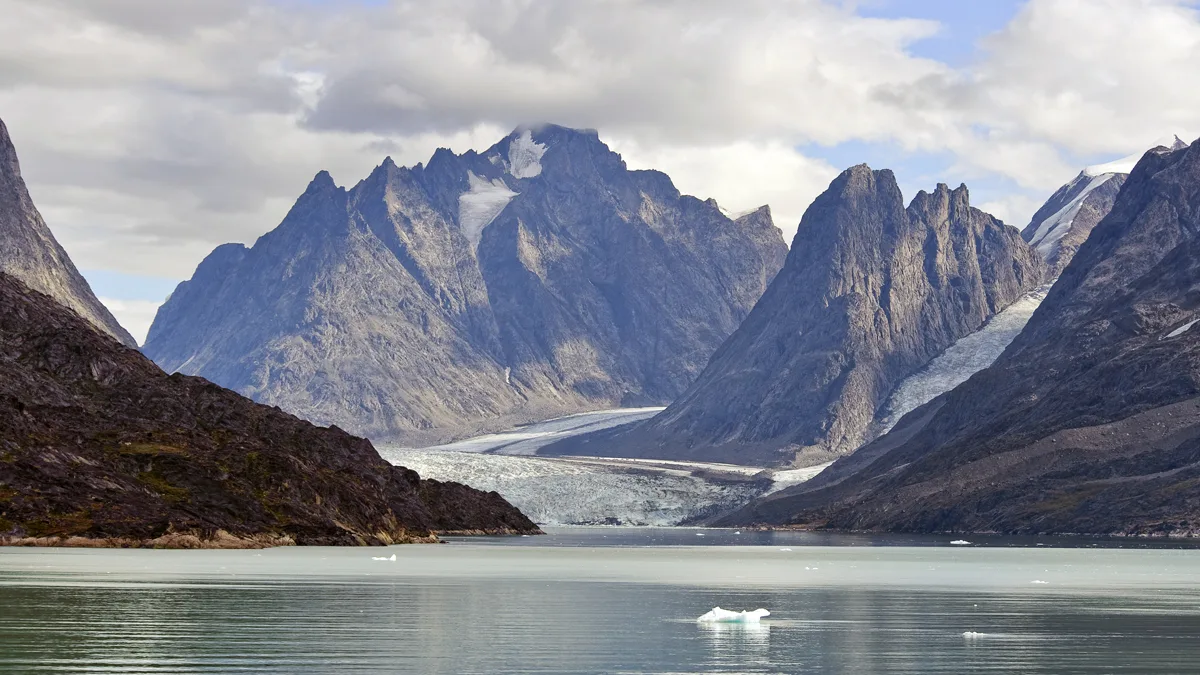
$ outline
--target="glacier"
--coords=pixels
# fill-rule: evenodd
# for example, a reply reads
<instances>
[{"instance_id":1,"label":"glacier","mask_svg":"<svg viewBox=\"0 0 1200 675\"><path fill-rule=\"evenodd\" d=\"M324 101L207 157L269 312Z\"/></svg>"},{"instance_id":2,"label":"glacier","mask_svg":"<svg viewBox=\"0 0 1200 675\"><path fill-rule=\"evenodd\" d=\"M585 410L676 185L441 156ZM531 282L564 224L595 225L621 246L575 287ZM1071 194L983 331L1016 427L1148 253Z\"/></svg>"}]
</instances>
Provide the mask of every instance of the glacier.
<instances>
[{"instance_id":1,"label":"glacier","mask_svg":"<svg viewBox=\"0 0 1200 675\"><path fill-rule=\"evenodd\" d=\"M519 179L535 177L541 173L542 167L540 161L548 147L533 140L531 131L527 129L509 143L509 151L508 170L510 174Z\"/></svg>"},{"instance_id":2,"label":"glacier","mask_svg":"<svg viewBox=\"0 0 1200 675\"><path fill-rule=\"evenodd\" d=\"M496 491L540 525L603 525L670 526L690 523L743 506L756 498L811 479L829 464L795 469L778 469L707 462L579 456L545 457L535 455L539 449L555 440L646 419L664 409L659 407L609 409L571 415L443 445L418 449L384 445L377 448L386 461L413 469L425 478L462 483L481 490Z\"/></svg>"},{"instance_id":3,"label":"glacier","mask_svg":"<svg viewBox=\"0 0 1200 675\"><path fill-rule=\"evenodd\" d=\"M1026 295L993 317L979 330L958 340L919 371L905 379L895 388L884 406L880 434L887 432L907 413L964 382L973 374L991 365L1022 330L1050 289L1047 284Z\"/></svg>"},{"instance_id":4,"label":"glacier","mask_svg":"<svg viewBox=\"0 0 1200 675\"><path fill-rule=\"evenodd\" d=\"M1086 174L1086 169L1085 173L1089 181L1085 188L1073 199L1059 210L1040 223L1029 243L1045 258L1050 258L1056 249L1058 244L1069 231L1084 202L1091 193L1114 177L1117 173L1109 172L1097 175Z\"/></svg>"},{"instance_id":5,"label":"glacier","mask_svg":"<svg viewBox=\"0 0 1200 675\"><path fill-rule=\"evenodd\" d=\"M559 458L499 455L439 450L391 448L382 446L379 452L387 461L413 469L424 478L458 482L486 491L496 491L540 525L607 525L674 526L743 506L769 489L771 482L767 475L756 478L760 470L744 466L720 475L705 467L659 466L651 462L631 462L601 458Z\"/></svg>"},{"instance_id":6,"label":"glacier","mask_svg":"<svg viewBox=\"0 0 1200 675\"><path fill-rule=\"evenodd\" d=\"M469 191L459 196L459 221L461 230L473 247L477 247L480 241L483 229L495 219L518 193L511 191L501 179L487 180L468 170Z\"/></svg>"},{"instance_id":7,"label":"glacier","mask_svg":"<svg viewBox=\"0 0 1200 675\"><path fill-rule=\"evenodd\" d=\"M639 408L622 408L580 413L526 425L509 431L485 435L427 448L431 450L518 455L535 455L540 448L561 439L647 419L661 411L664 407L643 407Z\"/></svg>"}]
</instances>

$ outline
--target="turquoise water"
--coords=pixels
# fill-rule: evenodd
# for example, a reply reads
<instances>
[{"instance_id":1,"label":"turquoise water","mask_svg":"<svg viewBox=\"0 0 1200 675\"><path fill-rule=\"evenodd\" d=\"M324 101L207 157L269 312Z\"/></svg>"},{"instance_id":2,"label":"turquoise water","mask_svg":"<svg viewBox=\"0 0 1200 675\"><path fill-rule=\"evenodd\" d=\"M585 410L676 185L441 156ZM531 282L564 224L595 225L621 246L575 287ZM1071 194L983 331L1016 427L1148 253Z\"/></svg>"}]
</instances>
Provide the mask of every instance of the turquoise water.
<instances>
[{"instance_id":1,"label":"turquoise water","mask_svg":"<svg viewBox=\"0 0 1200 675\"><path fill-rule=\"evenodd\" d=\"M986 673L1195 672L1200 662L1200 550L1129 542L1126 548L1095 548L1088 541L992 539L954 548L946 538L849 537L683 530L596 529L557 530L549 537L452 541L445 545L366 549L290 548L255 551L169 551L0 548L0 673ZM694 619L717 604L728 609L769 608L773 614L759 626L703 626ZM371 559L396 553L396 562Z\"/></svg>"}]
</instances>

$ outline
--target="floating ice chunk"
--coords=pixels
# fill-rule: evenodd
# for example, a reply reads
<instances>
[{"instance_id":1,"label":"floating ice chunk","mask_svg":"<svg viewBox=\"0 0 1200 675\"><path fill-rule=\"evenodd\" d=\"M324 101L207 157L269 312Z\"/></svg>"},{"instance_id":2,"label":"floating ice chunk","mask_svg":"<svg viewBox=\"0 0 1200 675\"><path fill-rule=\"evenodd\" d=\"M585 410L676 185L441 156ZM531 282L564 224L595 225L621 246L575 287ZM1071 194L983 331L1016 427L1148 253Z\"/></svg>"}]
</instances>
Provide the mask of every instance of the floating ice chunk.
<instances>
[{"instance_id":1,"label":"floating ice chunk","mask_svg":"<svg viewBox=\"0 0 1200 675\"><path fill-rule=\"evenodd\" d=\"M742 533L739 531L735 531L734 535L739 535Z\"/></svg>"},{"instance_id":2,"label":"floating ice chunk","mask_svg":"<svg viewBox=\"0 0 1200 675\"><path fill-rule=\"evenodd\" d=\"M696 536L701 537L705 536L705 534L703 533L696 533Z\"/></svg>"},{"instance_id":3,"label":"floating ice chunk","mask_svg":"<svg viewBox=\"0 0 1200 675\"><path fill-rule=\"evenodd\" d=\"M396 561L397 559L396 554L393 553L390 557L372 557L372 560L379 561Z\"/></svg>"},{"instance_id":4,"label":"floating ice chunk","mask_svg":"<svg viewBox=\"0 0 1200 675\"><path fill-rule=\"evenodd\" d=\"M509 171L515 178L531 178L540 174L542 170L540 161L548 147L533 140L531 131L527 129L520 135L512 140L509 146Z\"/></svg>"},{"instance_id":5,"label":"floating ice chunk","mask_svg":"<svg viewBox=\"0 0 1200 675\"><path fill-rule=\"evenodd\" d=\"M975 639L983 637L986 635L985 633L972 631L965 631L961 636L967 639Z\"/></svg>"},{"instance_id":6,"label":"floating ice chunk","mask_svg":"<svg viewBox=\"0 0 1200 675\"><path fill-rule=\"evenodd\" d=\"M972 545L972 543L966 540L955 540L949 543L952 545L959 546L965 546Z\"/></svg>"},{"instance_id":7,"label":"floating ice chunk","mask_svg":"<svg viewBox=\"0 0 1200 675\"><path fill-rule=\"evenodd\" d=\"M1030 583L1035 584L1048 584L1049 582L1042 580L1034 580Z\"/></svg>"},{"instance_id":8,"label":"floating ice chunk","mask_svg":"<svg viewBox=\"0 0 1200 675\"><path fill-rule=\"evenodd\" d=\"M737 612L723 609L718 606L698 618L697 622L714 623L757 623L761 618L771 615L768 610L761 608L751 611L745 611Z\"/></svg>"}]
</instances>

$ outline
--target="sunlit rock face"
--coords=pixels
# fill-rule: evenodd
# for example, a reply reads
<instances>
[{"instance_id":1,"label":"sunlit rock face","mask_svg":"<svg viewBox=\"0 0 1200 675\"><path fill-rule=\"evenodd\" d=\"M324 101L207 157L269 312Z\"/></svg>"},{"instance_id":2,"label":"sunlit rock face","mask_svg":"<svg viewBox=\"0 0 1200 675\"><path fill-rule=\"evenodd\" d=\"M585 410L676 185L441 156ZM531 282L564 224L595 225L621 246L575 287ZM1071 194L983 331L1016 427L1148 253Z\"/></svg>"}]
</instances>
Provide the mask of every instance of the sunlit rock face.
<instances>
[{"instance_id":1,"label":"sunlit rock face","mask_svg":"<svg viewBox=\"0 0 1200 675\"><path fill-rule=\"evenodd\" d=\"M62 305L74 311L93 325L129 346L136 346L136 342L98 299L54 237L34 205L22 177L16 151L5 124L0 120L0 270L14 276L30 288L48 295Z\"/></svg>"},{"instance_id":2,"label":"sunlit rock face","mask_svg":"<svg viewBox=\"0 0 1200 675\"><path fill-rule=\"evenodd\" d=\"M327 173L318 174L281 224L248 248L234 243L217 248L160 308L144 349L165 370L196 374L306 418L374 437L422 444L588 409L666 404L690 385L716 347L734 331L781 267L787 250L765 207L734 221L714 203L679 194L666 174L632 170L592 132L547 126L517 130L483 153L437 151L428 164L404 169L387 160L351 189L340 188Z\"/></svg>"}]
</instances>

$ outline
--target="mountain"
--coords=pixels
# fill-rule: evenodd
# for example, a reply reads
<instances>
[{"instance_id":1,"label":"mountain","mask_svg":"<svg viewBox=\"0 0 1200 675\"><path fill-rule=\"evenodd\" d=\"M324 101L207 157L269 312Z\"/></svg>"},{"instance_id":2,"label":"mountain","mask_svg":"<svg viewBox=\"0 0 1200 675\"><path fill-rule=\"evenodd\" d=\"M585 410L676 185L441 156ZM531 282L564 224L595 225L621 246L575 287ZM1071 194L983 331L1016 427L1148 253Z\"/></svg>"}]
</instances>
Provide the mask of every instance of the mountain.
<instances>
[{"instance_id":1,"label":"mountain","mask_svg":"<svg viewBox=\"0 0 1200 675\"><path fill-rule=\"evenodd\" d=\"M136 346L135 340L120 325L104 305L96 298L87 282L79 273L66 253L53 236L33 203L22 177L16 151L5 124L0 119L0 271L13 275L30 287L48 295L128 346Z\"/></svg>"},{"instance_id":2,"label":"mountain","mask_svg":"<svg viewBox=\"0 0 1200 675\"><path fill-rule=\"evenodd\" d=\"M438 150L425 167L401 168L388 159L350 190L338 187L327 172L319 173L280 225L249 248L231 243L215 249L158 311L143 351L166 370L194 374L321 424L333 423L362 435L420 443L594 408L665 403L686 389L715 349L741 322L783 263L787 248L766 207L733 221L715 203L681 195L664 173L632 170L592 132L549 126L517 130L483 153Z\"/></svg>"},{"instance_id":3,"label":"mountain","mask_svg":"<svg viewBox=\"0 0 1200 675\"><path fill-rule=\"evenodd\" d=\"M381 544L428 540L433 531L537 532L536 526L495 493L483 493L458 484L421 480L415 472L384 462L369 443L335 428L320 428L195 377L166 374L139 353L94 330L85 320L9 275L0 272L0 543L190 547L249 547L290 543L328 545Z\"/></svg>"},{"instance_id":4,"label":"mountain","mask_svg":"<svg viewBox=\"0 0 1200 675\"><path fill-rule=\"evenodd\" d=\"M966 186L951 190L943 183L932 193L920 192L906 209L893 173L859 165L842 172L805 212L784 267L738 330L719 348L695 383L663 412L636 427L546 449L550 452L684 458L754 464L816 464L853 451L873 434L889 392L958 339L979 329L988 319L1041 283L1045 265L1012 228L970 205Z\"/></svg>"},{"instance_id":5,"label":"mountain","mask_svg":"<svg viewBox=\"0 0 1200 675\"><path fill-rule=\"evenodd\" d=\"M1028 532L1146 535L1200 535L1200 332L1194 329L1200 315L1200 144L1184 148L1155 148L1138 162L1117 197L1112 211L1096 226L1021 333L994 364L955 389L909 414L889 433L826 470L809 485L779 493L729 518L735 520L866 530Z\"/></svg>"},{"instance_id":6,"label":"mountain","mask_svg":"<svg viewBox=\"0 0 1200 675\"><path fill-rule=\"evenodd\" d=\"M1050 268L1049 278L1057 278L1092 230L1111 210L1116 196L1141 154L1137 154L1111 162L1087 167L1078 176L1055 192L1035 214L1021 235L1042 254ZM1163 144L1172 149L1180 149L1188 145L1177 137Z\"/></svg>"}]
</instances>

